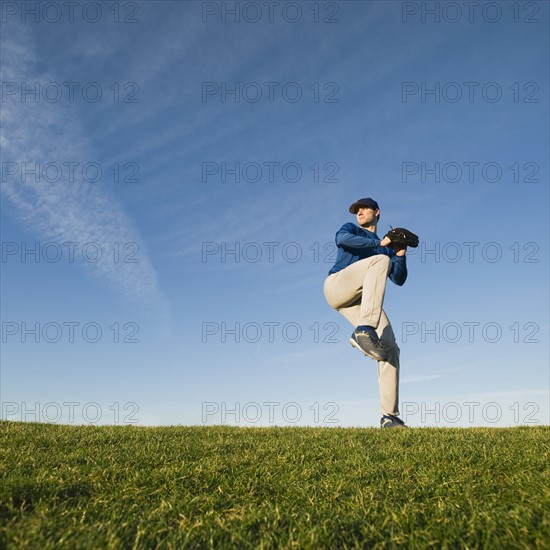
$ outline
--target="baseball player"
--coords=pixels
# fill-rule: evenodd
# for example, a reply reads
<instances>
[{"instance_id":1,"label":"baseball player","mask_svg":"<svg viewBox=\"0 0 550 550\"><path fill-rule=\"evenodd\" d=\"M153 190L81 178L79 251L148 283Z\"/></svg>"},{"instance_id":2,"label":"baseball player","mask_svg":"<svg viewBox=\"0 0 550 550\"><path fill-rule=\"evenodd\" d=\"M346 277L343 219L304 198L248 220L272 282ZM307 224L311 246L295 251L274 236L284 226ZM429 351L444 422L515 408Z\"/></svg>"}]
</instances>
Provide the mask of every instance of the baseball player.
<instances>
[{"instance_id":1,"label":"baseball player","mask_svg":"<svg viewBox=\"0 0 550 550\"><path fill-rule=\"evenodd\" d=\"M350 339L350 344L378 362L378 377L382 416L380 424L382 428L405 427L404 422L398 417L399 369L399 350L388 318L382 307L384 299L387 278L397 285L402 286L407 278L406 251L408 246L418 246L418 237L409 231L401 228L394 229L381 239L376 234L380 211L378 203L370 197L356 200L349 208L350 213L355 214L357 223L346 223L336 232L337 258L324 283L324 294L329 305L343 315L355 327Z\"/></svg>"}]
</instances>

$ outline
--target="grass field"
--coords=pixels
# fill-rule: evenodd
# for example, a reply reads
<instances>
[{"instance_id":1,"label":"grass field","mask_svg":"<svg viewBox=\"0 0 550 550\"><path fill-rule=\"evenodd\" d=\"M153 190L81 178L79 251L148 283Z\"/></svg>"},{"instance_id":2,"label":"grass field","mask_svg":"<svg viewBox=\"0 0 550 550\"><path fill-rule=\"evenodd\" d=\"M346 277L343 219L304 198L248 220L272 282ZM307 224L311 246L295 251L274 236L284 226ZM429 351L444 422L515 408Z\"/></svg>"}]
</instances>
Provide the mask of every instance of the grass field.
<instances>
[{"instance_id":1,"label":"grass field","mask_svg":"<svg viewBox=\"0 0 550 550\"><path fill-rule=\"evenodd\" d=\"M337 428L125 427L67 426L0 422L1 455L0 546L4 548L62 549L121 548L397 548L550 548L550 526L549 427L390 430Z\"/></svg>"}]
</instances>

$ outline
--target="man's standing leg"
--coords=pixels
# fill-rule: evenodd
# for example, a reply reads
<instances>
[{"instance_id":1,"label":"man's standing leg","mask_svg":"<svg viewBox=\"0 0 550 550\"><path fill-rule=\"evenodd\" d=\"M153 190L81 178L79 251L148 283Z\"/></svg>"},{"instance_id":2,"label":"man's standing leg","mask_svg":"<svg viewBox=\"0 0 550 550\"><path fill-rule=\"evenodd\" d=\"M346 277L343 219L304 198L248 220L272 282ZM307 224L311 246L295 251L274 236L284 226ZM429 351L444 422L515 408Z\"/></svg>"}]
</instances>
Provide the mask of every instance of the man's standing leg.
<instances>
[{"instance_id":1,"label":"man's standing leg","mask_svg":"<svg viewBox=\"0 0 550 550\"><path fill-rule=\"evenodd\" d=\"M387 354L387 361L378 361L378 377L380 400L380 408L382 416L389 415L395 416L399 414L399 382L400 360L400 350L396 342L395 336L386 313L382 310L379 324L376 331L383 347ZM341 308L339 311L353 326L357 326L360 318L361 303L345 308Z\"/></svg>"},{"instance_id":2,"label":"man's standing leg","mask_svg":"<svg viewBox=\"0 0 550 550\"><path fill-rule=\"evenodd\" d=\"M378 378L380 395L381 415L399 415L399 384L400 362L400 350L396 342L395 336L387 315L383 310L377 332L383 347L387 353L387 361L378 361Z\"/></svg>"}]
</instances>

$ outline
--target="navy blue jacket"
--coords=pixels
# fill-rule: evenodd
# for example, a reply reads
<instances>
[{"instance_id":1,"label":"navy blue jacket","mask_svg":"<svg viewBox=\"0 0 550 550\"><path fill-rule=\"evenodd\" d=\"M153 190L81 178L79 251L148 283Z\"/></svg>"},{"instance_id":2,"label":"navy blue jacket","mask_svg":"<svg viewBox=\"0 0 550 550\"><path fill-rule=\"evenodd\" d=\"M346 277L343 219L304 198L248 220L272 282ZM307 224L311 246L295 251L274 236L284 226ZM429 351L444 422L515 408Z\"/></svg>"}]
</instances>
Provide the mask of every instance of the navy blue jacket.
<instances>
[{"instance_id":1,"label":"navy blue jacket","mask_svg":"<svg viewBox=\"0 0 550 550\"><path fill-rule=\"evenodd\" d=\"M338 248L336 262L329 272L329 275L335 273L344 269L355 262L378 254L383 254L389 256L391 260L391 267L388 276L392 282L400 286L405 283L407 276L406 256L397 256L394 250L390 247L381 247L379 237L373 232L364 229L350 222L343 225L336 234L335 241Z\"/></svg>"}]
</instances>

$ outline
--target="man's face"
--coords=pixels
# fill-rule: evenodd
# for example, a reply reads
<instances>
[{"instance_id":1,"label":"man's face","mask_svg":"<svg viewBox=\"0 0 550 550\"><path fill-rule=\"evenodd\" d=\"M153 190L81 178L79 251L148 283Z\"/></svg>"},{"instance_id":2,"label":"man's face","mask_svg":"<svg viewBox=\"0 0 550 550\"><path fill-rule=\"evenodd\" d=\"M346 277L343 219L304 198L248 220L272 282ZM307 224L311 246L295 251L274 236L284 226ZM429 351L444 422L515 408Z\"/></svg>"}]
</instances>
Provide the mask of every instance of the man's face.
<instances>
[{"instance_id":1,"label":"man's face","mask_svg":"<svg viewBox=\"0 0 550 550\"><path fill-rule=\"evenodd\" d=\"M377 220L377 217L379 213L379 209L374 210L371 208L366 207L362 207L358 209L356 216L358 225L362 226L369 226L375 224Z\"/></svg>"}]
</instances>

